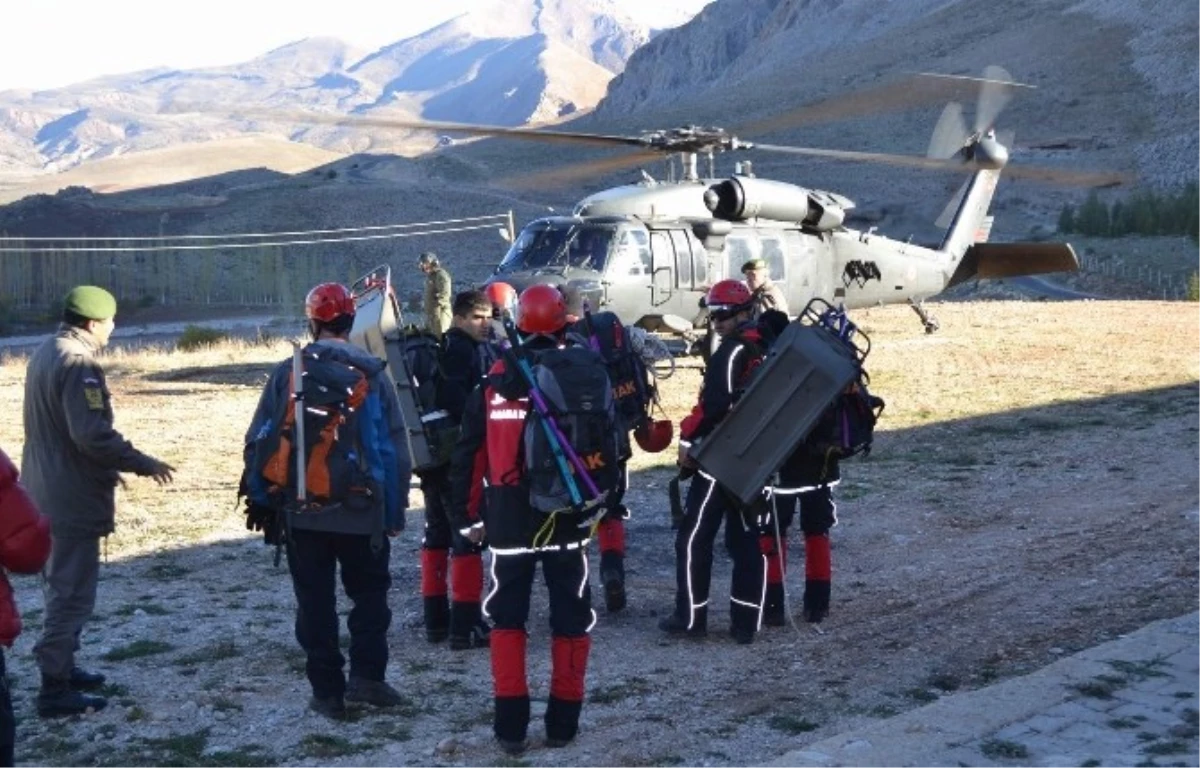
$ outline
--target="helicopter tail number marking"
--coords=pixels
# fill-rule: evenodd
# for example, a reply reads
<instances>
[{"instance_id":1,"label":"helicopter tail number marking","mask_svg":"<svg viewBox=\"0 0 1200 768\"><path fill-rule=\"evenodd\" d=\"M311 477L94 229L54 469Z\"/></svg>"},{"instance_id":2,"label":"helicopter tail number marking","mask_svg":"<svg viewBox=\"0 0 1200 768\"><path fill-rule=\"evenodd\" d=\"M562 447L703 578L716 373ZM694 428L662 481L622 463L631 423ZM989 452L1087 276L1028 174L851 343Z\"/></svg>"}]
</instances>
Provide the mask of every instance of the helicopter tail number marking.
<instances>
[{"instance_id":1,"label":"helicopter tail number marking","mask_svg":"<svg viewBox=\"0 0 1200 768\"><path fill-rule=\"evenodd\" d=\"M976 230L974 240L975 243L984 243L988 242L994 219L993 216L988 215L983 218Z\"/></svg>"}]
</instances>

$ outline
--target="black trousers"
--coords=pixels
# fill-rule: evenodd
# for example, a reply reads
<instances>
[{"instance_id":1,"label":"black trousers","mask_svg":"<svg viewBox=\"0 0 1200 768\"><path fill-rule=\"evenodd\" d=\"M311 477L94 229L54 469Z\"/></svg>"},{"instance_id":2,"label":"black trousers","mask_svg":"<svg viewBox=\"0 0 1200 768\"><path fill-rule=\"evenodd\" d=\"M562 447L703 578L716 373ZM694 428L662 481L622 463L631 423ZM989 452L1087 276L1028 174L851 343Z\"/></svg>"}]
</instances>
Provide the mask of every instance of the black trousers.
<instances>
[{"instance_id":1,"label":"black trousers","mask_svg":"<svg viewBox=\"0 0 1200 768\"><path fill-rule=\"evenodd\" d=\"M765 587L764 558L759 548L757 531L744 519L740 510L730 503L715 482L699 473L691 480L685 505L685 514L678 529L675 542L677 587L676 598L676 614L690 623L698 617L697 612L708 607L714 543L722 522L726 524L726 539L733 562L730 615L732 625L741 629L758 630Z\"/></svg>"},{"instance_id":2,"label":"black trousers","mask_svg":"<svg viewBox=\"0 0 1200 768\"><path fill-rule=\"evenodd\" d=\"M348 618L350 676L383 681L388 659L387 631L392 620L387 596L391 583L389 566L390 542L384 537L380 547L372 548L370 535L342 534L292 529L287 548L288 562L297 602L295 632L297 640L307 655L306 670L314 695L323 698L341 696L345 690L344 659L339 646L339 620L336 608L336 572L340 565L342 586L353 606Z\"/></svg>"},{"instance_id":3,"label":"black trousers","mask_svg":"<svg viewBox=\"0 0 1200 768\"><path fill-rule=\"evenodd\" d=\"M468 539L452 529L449 520L451 489L449 465L424 471L420 477L420 487L425 498L424 528L422 548L432 550L450 550L456 555L481 553L484 547L472 543Z\"/></svg>"},{"instance_id":4,"label":"black trousers","mask_svg":"<svg viewBox=\"0 0 1200 768\"><path fill-rule=\"evenodd\" d=\"M588 582L587 552L585 545L567 549L563 549L507 553L503 550L493 550L493 574L495 583L484 604L484 611L493 621L496 629L525 629L529 614L532 588L537 564L541 561L544 580L548 591L551 629L554 636L577 637L587 634L595 618L591 605L591 594Z\"/></svg>"}]
</instances>

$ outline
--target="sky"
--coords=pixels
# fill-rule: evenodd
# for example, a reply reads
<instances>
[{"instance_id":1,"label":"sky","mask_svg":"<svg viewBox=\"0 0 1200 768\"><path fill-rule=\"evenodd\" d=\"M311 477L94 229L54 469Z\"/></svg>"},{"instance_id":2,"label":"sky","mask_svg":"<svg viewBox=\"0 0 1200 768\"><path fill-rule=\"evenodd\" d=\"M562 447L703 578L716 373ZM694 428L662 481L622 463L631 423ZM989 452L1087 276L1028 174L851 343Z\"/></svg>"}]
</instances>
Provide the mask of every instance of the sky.
<instances>
[{"instance_id":1,"label":"sky","mask_svg":"<svg viewBox=\"0 0 1200 768\"><path fill-rule=\"evenodd\" d=\"M50 89L104 75L125 73L160 66L184 69L233 64L252 59L286 43L313 36L334 36L368 50L417 34L467 10L479 0L447 0L392 2L373 0L206 0L187 4L157 0L28 0L5 3L3 42L0 46L0 90L15 88ZM671 25L697 12L711 0L613 0L634 18L653 27Z\"/></svg>"}]
</instances>

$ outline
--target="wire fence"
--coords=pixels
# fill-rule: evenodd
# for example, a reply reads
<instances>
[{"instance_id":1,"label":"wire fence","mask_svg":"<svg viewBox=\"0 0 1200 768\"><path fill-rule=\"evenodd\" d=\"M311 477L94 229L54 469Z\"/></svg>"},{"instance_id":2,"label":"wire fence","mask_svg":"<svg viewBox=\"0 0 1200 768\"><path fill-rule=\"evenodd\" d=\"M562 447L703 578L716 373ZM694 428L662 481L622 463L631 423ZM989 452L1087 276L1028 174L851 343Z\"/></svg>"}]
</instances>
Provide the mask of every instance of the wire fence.
<instances>
[{"instance_id":1,"label":"wire fence","mask_svg":"<svg viewBox=\"0 0 1200 768\"><path fill-rule=\"evenodd\" d=\"M1191 271L1165 270L1152 265L1128 261L1119 257L1099 257L1085 253L1079 257L1081 272L1096 274L1141 285L1150 293L1165 300L1180 300L1188 298Z\"/></svg>"},{"instance_id":2,"label":"wire fence","mask_svg":"<svg viewBox=\"0 0 1200 768\"><path fill-rule=\"evenodd\" d=\"M51 309L72 286L83 284L99 285L111 291L121 303L132 302L139 307L212 305L269 306L294 306L313 283L334 280L353 281L380 261L372 252L356 253L353 244L418 237L502 230L512 236L513 216L510 212L436 221L317 230L204 235L80 237L0 237L0 300L8 310Z\"/></svg>"}]
</instances>

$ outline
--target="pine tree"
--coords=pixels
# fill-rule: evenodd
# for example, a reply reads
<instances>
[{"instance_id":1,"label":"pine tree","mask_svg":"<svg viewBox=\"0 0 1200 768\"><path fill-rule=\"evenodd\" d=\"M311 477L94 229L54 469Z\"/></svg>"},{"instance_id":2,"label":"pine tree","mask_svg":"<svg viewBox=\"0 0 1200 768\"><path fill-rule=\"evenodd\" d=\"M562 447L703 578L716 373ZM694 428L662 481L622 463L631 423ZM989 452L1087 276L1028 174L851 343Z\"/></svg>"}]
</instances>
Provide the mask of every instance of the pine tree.
<instances>
[{"instance_id":1,"label":"pine tree","mask_svg":"<svg viewBox=\"0 0 1200 768\"><path fill-rule=\"evenodd\" d=\"M1074 232L1076 227L1074 206L1065 203L1059 214L1057 227L1058 232L1066 234Z\"/></svg>"}]
</instances>

